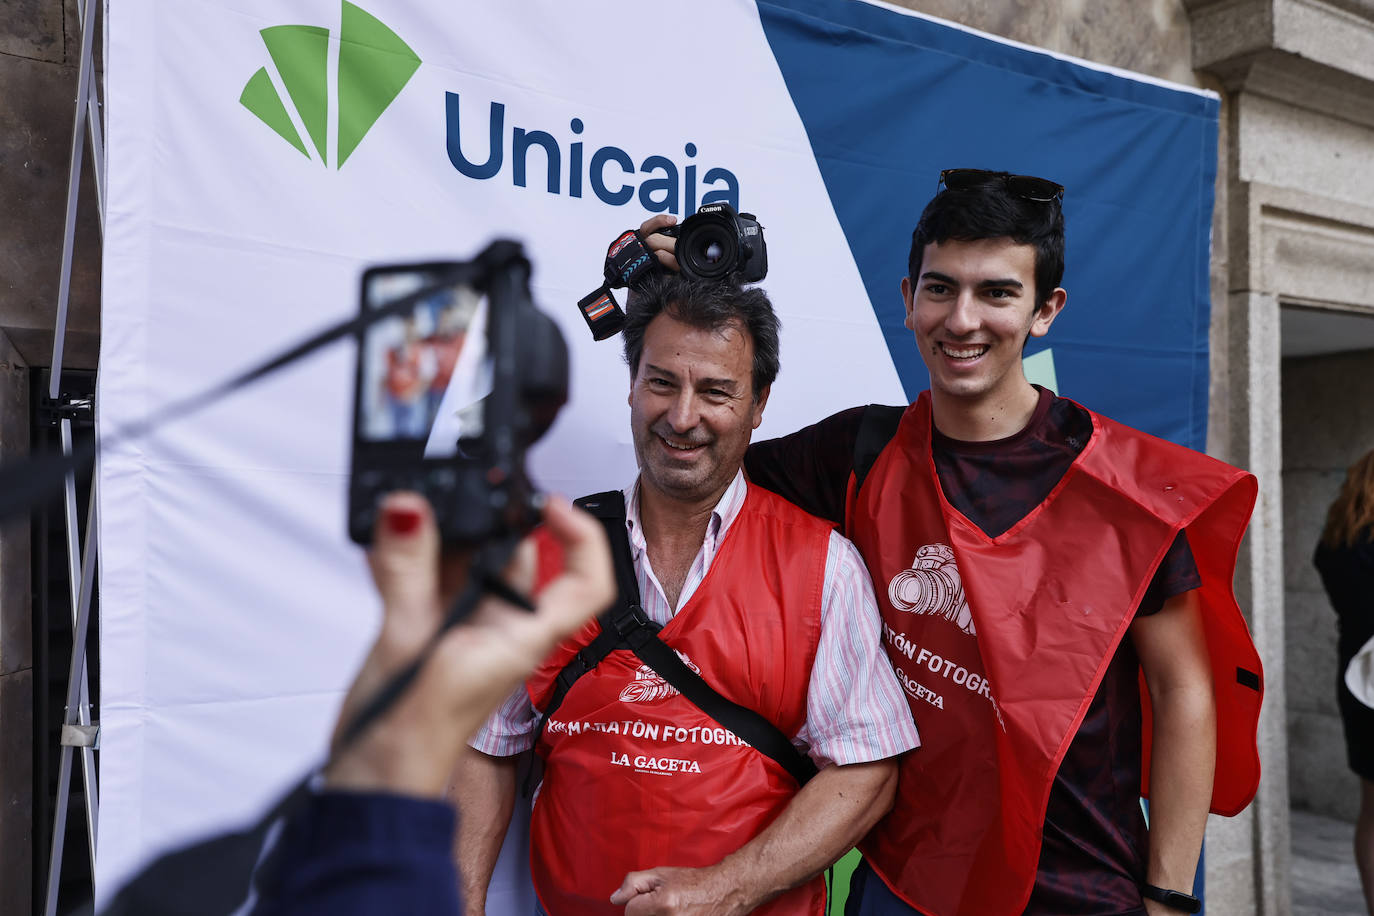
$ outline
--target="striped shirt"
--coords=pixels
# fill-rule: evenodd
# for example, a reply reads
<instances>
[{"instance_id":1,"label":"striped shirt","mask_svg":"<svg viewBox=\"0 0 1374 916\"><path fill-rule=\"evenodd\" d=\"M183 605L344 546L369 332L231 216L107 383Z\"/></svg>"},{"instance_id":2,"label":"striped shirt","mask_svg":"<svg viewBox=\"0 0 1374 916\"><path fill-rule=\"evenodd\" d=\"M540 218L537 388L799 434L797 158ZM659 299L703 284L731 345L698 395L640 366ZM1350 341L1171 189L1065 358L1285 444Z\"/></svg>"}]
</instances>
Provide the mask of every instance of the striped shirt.
<instances>
[{"instance_id":1,"label":"striped shirt","mask_svg":"<svg viewBox=\"0 0 1374 916\"><path fill-rule=\"evenodd\" d=\"M868 572L854 545L838 533L831 532L823 584L820 637L808 687L806 720L792 741L820 766L867 762L895 756L920 744L908 705L881 644L880 620ZM470 741L471 747L494 756L508 756L530 748L537 717L524 688L509 696ZM679 597L678 608L684 607L706 576L719 548L745 501L747 486L742 471L738 473L712 512L703 543L692 564ZM626 489L626 523L644 611L655 623L666 624L678 610L671 607L651 567L639 512L637 484Z\"/></svg>"}]
</instances>

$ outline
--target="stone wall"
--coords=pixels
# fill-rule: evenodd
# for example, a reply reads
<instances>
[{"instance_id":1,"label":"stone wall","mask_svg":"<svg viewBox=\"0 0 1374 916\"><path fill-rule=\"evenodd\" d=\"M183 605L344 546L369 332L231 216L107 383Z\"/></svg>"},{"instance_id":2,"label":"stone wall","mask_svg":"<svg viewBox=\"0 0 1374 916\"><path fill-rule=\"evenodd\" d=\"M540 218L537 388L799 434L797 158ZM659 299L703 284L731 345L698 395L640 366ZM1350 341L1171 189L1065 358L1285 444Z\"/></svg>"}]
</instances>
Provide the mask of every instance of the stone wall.
<instances>
[{"instance_id":1,"label":"stone wall","mask_svg":"<svg viewBox=\"0 0 1374 916\"><path fill-rule=\"evenodd\" d=\"M1004 0L988 3L970 3L965 0L900 0L895 4L1001 37L1100 64L1133 71L1187 85L1200 85L1192 66L1190 25L1186 5L1180 0Z\"/></svg>"},{"instance_id":2,"label":"stone wall","mask_svg":"<svg viewBox=\"0 0 1374 916\"><path fill-rule=\"evenodd\" d=\"M1288 657L1289 786L1293 806L1354 821L1359 793L1358 779L1346 766L1345 746L1334 694L1337 671L1335 617L1310 559L1324 523L1327 508L1339 491L1347 467L1374 446L1374 350L1349 353L1285 360L1282 367L1283 409L1285 568L1285 633Z\"/></svg>"},{"instance_id":3,"label":"stone wall","mask_svg":"<svg viewBox=\"0 0 1374 916\"><path fill-rule=\"evenodd\" d=\"M1208 832L1241 857L1248 823L1254 859L1248 882L1241 882L1239 864L1223 879L1226 899L1266 914L1291 912L1288 816L1290 797L1300 804L1322 804L1306 768L1319 758L1337 762L1344 756L1338 734L1319 730L1323 719L1292 715L1329 689L1332 676L1317 665L1311 614L1302 599L1313 537L1306 514L1325 497L1300 481L1313 444L1342 431L1370 443L1374 436L1370 419L1323 409L1322 399L1353 401L1359 377L1351 376L1322 390L1281 365L1281 306L1374 317L1374 186L1368 173L1374 150L1374 1L1355 0L1185 0L1193 21L1193 63L1221 81L1225 123L1227 275L1226 321L1227 383L1214 389L1213 410L1224 408L1230 433L1222 456L1254 471L1260 482L1259 502L1242 552L1238 585L1266 671L1266 701L1259 734L1265 775L1257 800L1245 815ZM1340 364L1347 357L1317 356L1298 364ZM1209 861L1209 891L1213 886L1213 863Z\"/></svg>"},{"instance_id":4,"label":"stone wall","mask_svg":"<svg viewBox=\"0 0 1374 916\"><path fill-rule=\"evenodd\" d=\"M29 447L29 366L50 366L61 269L80 40L76 0L8 0L0 5L0 218L0 461L26 455ZM30 528L21 521L0 527L0 882L0 912L19 914L30 912L34 860L45 860L48 850L34 850L33 719L35 682L32 662L30 556ZM98 352L101 247L88 154L75 242L64 366L94 369ZM96 34L97 69L101 42Z\"/></svg>"},{"instance_id":5,"label":"stone wall","mask_svg":"<svg viewBox=\"0 0 1374 916\"><path fill-rule=\"evenodd\" d=\"M32 731L35 690L31 631L30 528L23 519L0 525L0 888L4 888L0 912L27 913L31 890L33 851L31 834L34 809ZM29 405L28 367L4 333L0 330L0 462L21 458L29 451Z\"/></svg>"},{"instance_id":6,"label":"stone wall","mask_svg":"<svg viewBox=\"0 0 1374 916\"><path fill-rule=\"evenodd\" d=\"M53 347L52 335L60 277L80 39L76 0L8 0L0 5L0 133L0 253L0 326L29 365L49 365ZM96 366L99 325L100 239L94 205L94 189L88 164L81 192L83 204L74 251L65 365L90 369Z\"/></svg>"}]
</instances>

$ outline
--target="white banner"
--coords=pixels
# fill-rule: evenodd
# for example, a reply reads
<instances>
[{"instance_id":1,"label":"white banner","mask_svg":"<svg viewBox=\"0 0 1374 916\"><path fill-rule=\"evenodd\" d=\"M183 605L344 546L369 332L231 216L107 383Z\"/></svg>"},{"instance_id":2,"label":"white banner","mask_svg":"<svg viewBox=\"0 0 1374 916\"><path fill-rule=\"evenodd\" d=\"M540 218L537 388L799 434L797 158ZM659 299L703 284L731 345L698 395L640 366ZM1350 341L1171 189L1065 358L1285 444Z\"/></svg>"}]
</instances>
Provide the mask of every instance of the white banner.
<instances>
[{"instance_id":1,"label":"white banner","mask_svg":"<svg viewBox=\"0 0 1374 916\"><path fill-rule=\"evenodd\" d=\"M782 365L759 436L779 435L854 403L903 401L902 387L753 2L669 3L628 9L621 3L512 0L496 4L367 0L365 10L337 0L120 0L110 8L108 201L99 411L103 436L355 312L359 271L372 262L472 256L497 235L522 240L534 263L534 297L561 323L572 350L572 400L531 460L542 485L573 495L623 485L635 471L628 427L628 376L617 342L593 343L574 304L597 284L607 242L668 203L679 216L714 192L758 216L767 229L770 269L765 285L783 318ZM378 610L359 552L344 535L354 348L342 344L150 437L107 450L101 461L102 807L97 882L101 902L153 853L198 834L246 820L321 754L342 692L377 624Z\"/></svg>"}]
</instances>

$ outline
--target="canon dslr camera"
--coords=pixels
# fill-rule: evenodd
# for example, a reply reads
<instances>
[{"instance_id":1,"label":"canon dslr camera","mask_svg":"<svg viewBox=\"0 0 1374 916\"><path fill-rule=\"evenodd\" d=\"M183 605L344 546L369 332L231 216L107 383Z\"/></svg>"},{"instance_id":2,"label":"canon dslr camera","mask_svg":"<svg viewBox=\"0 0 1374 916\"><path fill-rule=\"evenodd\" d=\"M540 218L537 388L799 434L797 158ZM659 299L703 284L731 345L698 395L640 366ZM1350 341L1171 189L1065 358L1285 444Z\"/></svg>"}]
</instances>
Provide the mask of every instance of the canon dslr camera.
<instances>
[{"instance_id":1,"label":"canon dslr camera","mask_svg":"<svg viewBox=\"0 0 1374 916\"><path fill-rule=\"evenodd\" d=\"M693 279L710 280L728 280L738 284L756 283L764 279L767 272L767 256L762 227L753 214L738 213L728 203L705 204L680 224L659 230L662 234L677 238L675 252L682 274Z\"/></svg>"},{"instance_id":2,"label":"canon dslr camera","mask_svg":"<svg viewBox=\"0 0 1374 916\"><path fill-rule=\"evenodd\" d=\"M675 252L681 274L691 279L728 282L740 285L762 281L767 274L767 256L762 227L754 215L736 212L728 203L705 204L680 224L659 230L661 234L676 238ZM606 283L578 301L578 307L595 340L605 340L619 332L625 324L625 315L612 293L612 289L633 286L662 267L637 230L625 230L609 247L603 269Z\"/></svg>"}]
</instances>

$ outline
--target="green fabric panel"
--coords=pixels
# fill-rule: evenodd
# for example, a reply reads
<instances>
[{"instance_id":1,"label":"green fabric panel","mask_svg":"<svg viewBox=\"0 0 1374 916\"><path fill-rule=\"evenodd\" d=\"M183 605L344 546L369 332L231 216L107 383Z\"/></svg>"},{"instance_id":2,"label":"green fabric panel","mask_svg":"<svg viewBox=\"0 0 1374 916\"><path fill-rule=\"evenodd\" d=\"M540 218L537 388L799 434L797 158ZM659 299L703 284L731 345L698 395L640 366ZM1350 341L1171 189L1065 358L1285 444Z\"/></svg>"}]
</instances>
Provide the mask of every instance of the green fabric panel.
<instances>
[{"instance_id":1,"label":"green fabric panel","mask_svg":"<svg viewBox=\"0 0 1374 916\"><path fill-rule=\"evenodd\" d=\"M828 877L829 889L828 916L843 916L850 886L851 877L861 858L859 850L853 849L838 860L831 869Z\"/></svg>"},{"instance_id":2,"label":"green fabric panel","mask_svg":"<svg viewBox=\"0 0 1374 916\"><path fill-rule=\"evenodd\" d=\"M326 152L328 100L327 95L327 70L329 31L325 28L300 25L288 25L263 29L260 33L298 114L323 162L328 163Z\"/></svg>"},{"instance_id":3,"label":"green fabric panel","mask_svg":"<svg viewBox=\"0 0 1374 916\"><path fill-rule=\"evenodd\" d=\"M290 119L284 105L273 86L265 68L260 68L248 81L240 97L241 104L290 143L308 158L309 153Z\"/></svg>"},{"instance_id":4,"label":"green fabric panel","mask_svg":"<svg viewBox=\"0 0 1374 916\"><path fill-rule=\"evenodd\" d=\"M357 6L344 0L343 4L338 79L339 116L338 125L338 167L342 166L380 116L397 96L420 65L421 60L405 42L384 24Z\"/></svg>"}]
</instances>

